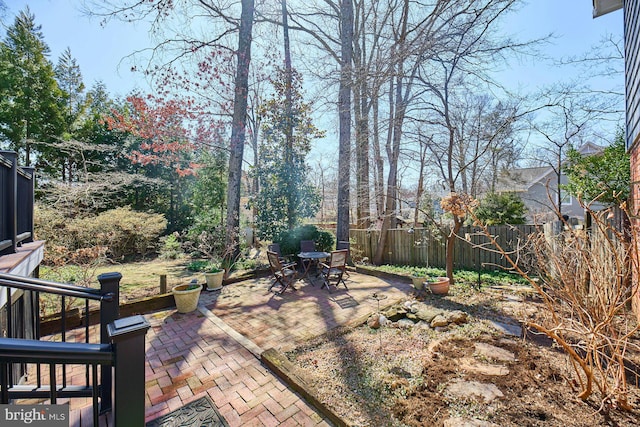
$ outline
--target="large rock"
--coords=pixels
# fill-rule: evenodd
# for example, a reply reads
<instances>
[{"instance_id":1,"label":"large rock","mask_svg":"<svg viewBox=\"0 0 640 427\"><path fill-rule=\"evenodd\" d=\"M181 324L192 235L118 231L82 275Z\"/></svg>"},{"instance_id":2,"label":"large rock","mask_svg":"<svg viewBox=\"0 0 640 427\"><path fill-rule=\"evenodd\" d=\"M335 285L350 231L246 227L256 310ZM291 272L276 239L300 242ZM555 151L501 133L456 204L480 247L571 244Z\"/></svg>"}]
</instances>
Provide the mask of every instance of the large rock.
<instances>
[{"instance_id":1,"label":"large rock","mask_svg":"<svg viewBox=\"0 0 640 427\"><path fill-rule=\"evenodd\" d=\"M391 322L395 322L405 317L406 313L406 311L404 308L392 307L390 308L384 312L385 317Z\"/></svg>"},{"instance_id":2,"label":"large rock","mask_svg":"<svg viewBox=\"0 0 640 427\"><path fill-rule=\"evenodd\" d=\"M444 316L439 314L440 315L437 315L431 320L430 325L433 328L440 327L444 327L448 326L449 322L448 321Z\"/></svg>"},{"instance_id":3,"label":"large rock","mask_svg":"<svg viewBox=\"0 0 640 427\"><path fill-rule=\"evenodd\" d=\"M459 310L454 310L454 311L447 313L446 316L447 320L451 323L459 324L463 324L468 322L468 316L466 312Z\"/></svg>"},{"instance_id":4,"label":"large rock","mask_svg":"<svg viewBox=\"0 0 640 427\"><path fill-rule=\"evenodd\" d=\"M426 322L430 323L436 316L441 315L443 311L432 307L426 306L421 307L417 310L415 314L417 318Z\"/></svg>"},{"instance_id":5,"label":"large rock","mask_svg":"<svg viewBox=\"0 0 640 427\"><path fill-rule=\"evenodd\" d=\"M380 328L381 324L380 319L381 315L377 314L373 314L375 315L371 315L367 321L367 325L372 329L376 329Z\"/></svg>"}]
</instances>

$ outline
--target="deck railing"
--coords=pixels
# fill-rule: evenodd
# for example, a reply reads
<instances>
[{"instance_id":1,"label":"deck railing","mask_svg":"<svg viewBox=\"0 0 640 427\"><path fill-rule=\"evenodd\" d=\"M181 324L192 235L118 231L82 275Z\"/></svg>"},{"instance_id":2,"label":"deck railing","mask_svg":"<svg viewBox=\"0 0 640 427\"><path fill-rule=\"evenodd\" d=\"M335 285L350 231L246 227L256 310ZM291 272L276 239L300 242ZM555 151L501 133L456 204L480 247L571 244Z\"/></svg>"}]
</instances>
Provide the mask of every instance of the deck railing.
<instances>
[{"instance_id":1,"label":"deck railing","mask_svg":"<svg viewBox=\"0 0 640 427\"><path fill-rule=\"evenodd\" d=\"M21 243L33 241L34 172L32 167L18 167L17 162L17 153L10 151L0 151L0 256L16 252Z\"/></svg>"},{"instance_id":2,"label":"deck railing","mask_svg":"<svg viewBox=\"0 0 640 427\"><path fill-rule=\"evenodd\" d=\"M14 403L16 399L48 399L51 404L56 404L59 398L92 398L94 425L98 425L98 415L113 411L114 426L144 425L144 337L150 325L141 315L119 319L119 273L108 273L99 276L100 289L95 289L0 273L0 286L6 294L6 325L3 335L7 338L0 338L0 404ZM61 299L60 331L53 341L40 339L39 299L45 294L56 295ZM84 330L79 333L75 330L73 335L82 337L81 341L68 342L67 338L71 335L67 329L68 303L72 297L84 301ZM90 301L100 302L100 336L91 337L90 318ZM36 339L25 339L24 325L13 325L13 319L30 319L34 319L34 330L28 333ZM33 302L15 307L16 290L30 296L20 300ZM78 369L84 370L84 381L78 381ZM14 316L13 310L21 310L25 316ZM115 402L112 402L112 383L115 388Z\"/></svg>"}]
</instances>

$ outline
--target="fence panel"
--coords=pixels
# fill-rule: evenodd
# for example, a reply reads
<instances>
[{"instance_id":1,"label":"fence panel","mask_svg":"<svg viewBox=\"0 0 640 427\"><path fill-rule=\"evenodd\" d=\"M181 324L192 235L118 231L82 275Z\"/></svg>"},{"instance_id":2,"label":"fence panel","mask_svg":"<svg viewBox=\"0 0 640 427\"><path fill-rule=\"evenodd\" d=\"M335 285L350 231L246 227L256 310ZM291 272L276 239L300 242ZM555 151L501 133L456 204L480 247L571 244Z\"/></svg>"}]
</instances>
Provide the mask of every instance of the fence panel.
<instances>
[{"instance_id":1,"label":"fence panel","mask_svg":"<svg viewBox=\"0 0 640 427\"><path fill-rule=\"evenodd\" d=\"M446 241L440 234L429 229L421 228L413 229L392 229L388 231L387 248L383 255L383 264L426 266L444 268L446 261ZM454 259L454 267L468 269L497 269L510 266L505 257L495 251L495 247L489 244L489 238L480 233L480 228L467 226L461 229L455 242ZM489 231L499 245L508 253L515 251L519 248L519 243L525 240L528 235L539 231L534 225L519 225L517 226L497 226L489 227ZM376 251L380 230L371 230L351 229L352 252L361 258L373 259ZM515 260L517 256L511 257Z\"/></svg>"}]
</instances>

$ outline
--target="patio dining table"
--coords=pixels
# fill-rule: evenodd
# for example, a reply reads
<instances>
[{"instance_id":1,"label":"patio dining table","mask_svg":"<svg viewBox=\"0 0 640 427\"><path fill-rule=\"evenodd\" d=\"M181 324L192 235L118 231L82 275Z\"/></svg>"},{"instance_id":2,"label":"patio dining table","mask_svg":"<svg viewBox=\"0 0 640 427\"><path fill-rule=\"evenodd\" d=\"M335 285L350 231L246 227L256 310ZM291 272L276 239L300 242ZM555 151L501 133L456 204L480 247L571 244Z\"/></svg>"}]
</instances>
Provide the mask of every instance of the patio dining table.
<instances>
[{"instance_id":1,"label":"patio dining table","mask_svg":"<svg viewBox=\"0 0 640 427\"><path fill-rule=\"evenodd\" d=\"M318 277L318 271L317 266L320 260L325 259L330 257L330 253L318 251L316 252L300 252L297 256L301 259L304 270L301 278L309 277L311 284L314 285L312 280L309 276L310 271L312 266L314 267L315 276Z\"/></svg>"}]
</instances>

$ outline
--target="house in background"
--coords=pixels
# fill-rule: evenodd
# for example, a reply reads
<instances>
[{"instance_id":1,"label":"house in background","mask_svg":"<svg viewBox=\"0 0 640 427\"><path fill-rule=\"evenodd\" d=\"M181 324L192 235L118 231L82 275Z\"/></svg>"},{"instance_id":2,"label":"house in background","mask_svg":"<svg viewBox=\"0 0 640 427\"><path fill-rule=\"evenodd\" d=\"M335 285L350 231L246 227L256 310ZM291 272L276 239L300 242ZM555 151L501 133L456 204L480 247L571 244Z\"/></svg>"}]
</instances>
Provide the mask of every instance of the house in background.
<instances>
[{"instance_id":1,"label":"house in background","mask_svg":"<svg viewBox=\"0 0 640 427\"><path fill-rule=\"evenodd\" d=\"M634 227L638 227L638 216L640 212L640 99L638 92L640 88L640 2L636 0L593 0L593 16L596 18L610 12L623 8L624 32L625 41L624 45L625 61L625 91L626 113L626 144L631 160L631 194L629 202L631 212L633 216L632 223ZM634 271L634 281L635 291L633 299L633 307L640 321L640 289L638 291L640 272Z\"/></svg>"},{"instance_id":2,"label":"house in background","mask_svg":"<svg viewBox=\"0 0 640 427\"><path fill-rule=\"evenodd\" d=\"M558 182L557 175L553 167L548 166L523 168L506 171L499 177L496 190L499 193L515 193L522 199L527 210L527 222L539 224L557 219L559 213L573 218L584 219L584 210L578 200L560 189L560 204L558 204ZM583 155L592 155L602 152L603 147L590 143L585 143L577 151ZM560 185L568 184L568 178L561 173L560 178Z\"/></svg>"}]
</instances>

